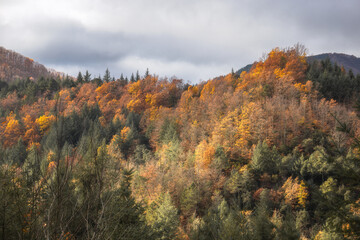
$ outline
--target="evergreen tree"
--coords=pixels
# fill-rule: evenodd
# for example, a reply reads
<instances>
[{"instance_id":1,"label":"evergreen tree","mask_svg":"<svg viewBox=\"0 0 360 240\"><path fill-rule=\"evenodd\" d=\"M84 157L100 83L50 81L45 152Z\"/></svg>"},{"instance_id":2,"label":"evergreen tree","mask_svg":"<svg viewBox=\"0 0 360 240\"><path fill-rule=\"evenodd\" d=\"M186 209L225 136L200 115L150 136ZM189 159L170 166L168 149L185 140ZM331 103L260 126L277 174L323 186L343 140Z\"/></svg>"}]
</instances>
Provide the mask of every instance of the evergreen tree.
<instances>
[{"instance_id":1,"label":"evergreen tree","mask_svg":"<svg viewBox=\"0 0 360 240\"><path fill-rule=\"evenodd\" d=\"M128 81L126 77L125 79L122 73L119 80L119 81L122 86L124 86L128 84Z\"/></svg>"},{"instance_id":2,"label":"evergreen tree","mask_svg":"<svg viewBox=\"0 0 360 240\"><path fill-rule=\"evenodd\" d=\"M269 202L269 191L267 190L263 190L260 195L260 201L258 204L253 217L252 217L253 239L260 240L273 239L274 237L274 230L273 232L274 227L273 223L270 221L269 216L270 214L268 200Z\"/></svg>"},{"instance_id":3,"label":"evergreen tree","mask_svg":"<svg viewBox=\"0 0 360 240\"><path fill-rule=\"evenodd\" d=\"M276 232L276 239L283 240L295 240L300 239L300 234L297 228L296 229L296 224L295 219L290 209L288 209L286 210L284 219L279 227Z\"/></svg>"},{"instance_id":4,"label":"evergreen tree","mask_svg":"<svg viewBox=\"0 0 360 240\"><path fill-rule=\"evenodd\" d=\"M47 88L45 88L51 92L55 92L59 90L60 89L60 85L55 79L51 78L49 80L48 78L47 84Z\"/></svg>"},{"instance_id":5,"label":"evergreen tree","mask_svg":"<svg viewBox=\"0 0 360 240\"><path fill-rule=\"evenodd\" d=\"M77 77L77 81L78 83L82 83L84 80L81 72L79 72Z\"/></svg>"},{"instance_id":6,"label":"evergreen tree","mask_svg":"<svg viewBox=\"0 0 360 240\"><path fill-rule=\"evenodd\" d=\"M110 71L109 72L108 67L105 72L105 74L103 78L103 81L106 82L110 82L111 78Z\"/></svg>"},{"instance_id":7,"label":"evergreen tree","mask_svg":"<svg viewBox=\"0 0 360 240\"><path fill-rule=\"evenodd\" d=\"M276 167L278 163L279 165L280 160L280 156L277 151L275 147L272 149L270 149L265 141L263 142L258 144L255 149L253 155L251 165L252 169L253 169L258 173L264 173L262 172L272 173L276 171Z\"/></svg>"},{"instance_id":8,"label":"evergreen tree","mask_svg":"<svg viewBox=\"0 0 360 240\"><path fill-rule=\"evenodd\" d=\"M213 206L203 218L197 218L192 220L192 223L190 235L190 239L199 240L216 239L220 239L224 240L231 239L248 240L253 239L250 231L250 227L248 219L240 212L240 209L236 209L232 207L231 208L223 198L217 206Z\"/></svg>"},{"instance_id":9,"label":"evergreen tree","mask_svg":"<svg viewBox=\"0 0 360 240\"><path fill-rule=\"evenodd\" d=\"M180 222L179 221L178 211L174 205L172 204L171 197L169 193L164 193L166 194L161 195L157 201L152 203L149 207L147 213L146 217L147 221L151 226L154 233L155 239L175 239L177 230Z\"/></svg>"},{"instance_id":10,"label":"evergreen tree","mask_svg":"<svg viewBox=\"0 0 360 240\"><path fill-rule=\"evenodd\" d=\"M76 84L73 79L72 79L68 76L66 76L64 80L63 80L61 84L63 88L68 88L75 87L76 85Z\"/></svg>"},{"instance_id":11,"label":"evergreen tree","mask_svg":"<svg viewBox=\"0 0 360 240\"><path fill-rule=\"evenodd\" d=\"M132 170L123 169L121 185L119 189L112 192L112 196L109 200L109 207L106 209L105 214L106 218L105 223L105 227L108 228L106 235L111 237L113 239L154 239L154 237L146 224L143 219L144 209L140 205L136 203L134 198L132 196L131 187L131 183L133 172Z\"/></svg>"},{"instance_id":12,"label":"evergreen tree","mask_svg":"<svg viewBox=\"0 0 360 240\"><path fill-rule=\"evenodd\" d=\"M132 82L132 83L136 81L133 73L132 73L130 78L130 82Z\"/></svg>"},{"instance_id":13,"label":"evergreen tree","mask_svg":"<svg viewBox=\"0 0 360 240\"><path fill-rule=\"evenodd\" d=\"M17 169L15 165L10 165L4 164L0 166L0 204L1 208L0 215L0 238L12 240L13 239L25 239L28 228L27 216L28 210L27 208L28 204L26 196L26 186L23 178L17 176Z\"/></svg>"},{"instance_id":14,"label":"evergreen tree","mask_svg":"<svg viewBox=\"0 0 360 240\"><path fill-rule=\"evenodd\" d=\"M101 79L100 74L98 77L93 79L92 82L96 84L97 86L101 86L103 83L103 81Z\"/></svg>"},{"instance_id":15,"label":"evergreen tree","mask_svg":"<svg viewBox=\"0 0 360 240\"><path fill-rule=\"evenodd\" d=\"M194 183L185 189L181 195L181 206L182 214L186 216L189 216L196 210L198 202L199 202L199 192Z\"/></svg>"},{"instance_id":16,"label":"evergreen tree","mask_svg":"<svg viewBox=\"0 0 360 240\"><path fill-rule=\"evenodd\" d=\"M7 158L7 162L11 164L16 164L19 166L21 166L24 162L27 156L26 146L24 142L20 137L18 141L12 148L11 148L6 151Z\"/></svg>"},{"instance_id":17,"label":"evergreen tree","mask_svg":"<svg viewBox=\"0 0 360 240\"><path fill-rule=\"evenodd\" d=\"M91 80L91 73L90 75L87 69L86 72L83 78L85 82L90 82Z\"/></svg>"},{"instance_id":18,"label":"evergreen tree","mask_svg":"<svg viewBox=\"0 0 360 240\"><path fill-rule=\"evenodd\" d=\"M136 76L135 80L138 81L140 80L140 75L138 70L137 69Z\"/></svg>"},{"instance_id":19,"label":"evergreen tree","mask_svg":"<svg viewBox=\"0 0 360 240\"><path fill-rule=\"evenodd\" d=\"M180 140L177 131L177 127L175 121L176 120L172 120L166 119L165 120L162 126L161 127L159 139L159 143L160 142L164 144L171 142L179 142Z\"/></svg>"}]
</instances>

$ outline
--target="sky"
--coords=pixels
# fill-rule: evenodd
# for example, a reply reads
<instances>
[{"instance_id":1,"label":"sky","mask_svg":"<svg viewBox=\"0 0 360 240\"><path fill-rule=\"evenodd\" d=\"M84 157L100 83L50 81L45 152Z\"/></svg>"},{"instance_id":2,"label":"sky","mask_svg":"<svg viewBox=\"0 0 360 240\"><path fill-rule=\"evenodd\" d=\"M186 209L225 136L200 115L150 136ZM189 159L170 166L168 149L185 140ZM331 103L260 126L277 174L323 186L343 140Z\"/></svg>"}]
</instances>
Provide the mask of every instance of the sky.
<instances>
[{"instance_id":1,"label":"sky","mask_svg":"<svg viewBox=\"0 0 360 240\"><path fill-rule=\"evenodd\" d=\"M303 44L308 50L309 55L331 52L337 52L360 56L360 0L304 0L300 1L276 0L132 0L0 0L0 46L15 51L49 67L76 77L79 71L84 73L87 69L93 76L103 75L107 67L114 78L119 78L121 73L129 77L138 70L142 76L148 67L151 74L170 78L175 76L182 79L186 82L195 83L228 73L260 59L275 47L285 48L293 46L297 43Z\"/></svg>"}]
</instances>

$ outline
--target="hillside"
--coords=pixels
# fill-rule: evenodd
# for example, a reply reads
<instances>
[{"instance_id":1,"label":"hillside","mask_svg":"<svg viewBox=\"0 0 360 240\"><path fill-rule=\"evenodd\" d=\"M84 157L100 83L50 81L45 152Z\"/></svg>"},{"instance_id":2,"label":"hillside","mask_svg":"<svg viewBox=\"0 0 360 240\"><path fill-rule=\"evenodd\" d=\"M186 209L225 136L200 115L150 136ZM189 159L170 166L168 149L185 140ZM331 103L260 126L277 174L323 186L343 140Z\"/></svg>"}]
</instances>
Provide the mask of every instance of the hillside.
<instances>
[{"instance_id":1,"label":"hillside","mask_svg":"<svg viewBox=\"0 0 360 240\"><path fill-rule=\"evenodd\" d=\"M325 53L323 54L315 55L307 57L307 61L310 63L317 59L317 61L326 60L328 57L332 63L336 63L339 66L343 66L347 71L351 69L355 75L360 74L360 58L358 58L352 55L349 55L341 53ZM243 71L247 71L248 72L251 68L252 64L248 64L248 65L238 70L236 73L239 74Z\"/></svg>"},{"instance_id":2,"label":"hillside","mask_svg":"<svg viewBox=\"0 0 360 240\"><path fill-rule=\"evenodd\" d=\"M43 65L34 61L33 59L24 56L16 52L9 50L5 49L4 47L0 47L0 79L8 82L12 81L16 79L24 79L31 78L36 79L40 77L53 77L62 76L63 74L55 71L55 70L48 69Z\"/></svg>"},{"instance_id":3,"label":"hillside","mask_svg":"<svg viewBox=\"0 0 360 240\"><path fill-rule=\"evenodd\" d=\"M355 75L360 73L360 58L358 58L352 55L349 55L341 53L325 53L323 54L315 55L307 57L307 60L310 62L316 60L320 61L329 58L331 62L336 63L338 64L336 65L342 66L347 70L352 70Z\"/></svg>"},{"instance_id":4,"label":"hillside","mask_svg":"<svg viewBox=\"0 0 360 240\"><path fill-rule=\"evenodd\" d=\"M162 79L155 75L148 75L129 81L122 79L107 81L96 79L69 82L59 81L18 81L0 92L0 206L5 206L0 212L2 239L182 239L186 240L215 239L359 239L360 235L360 120L355 110L328 96L324 98L315 87L333 68L333 74L349 82L345 90L338 85L326 85L325 91L339 91L346 95L357 79L337 67L313 65L310 80L307 59L294 48L283 51L277 48L269 53L265 59L254 64L250 71L240 75L230 74L195 85L186 85L179 79Z\"/></svg>"}]
</instances>

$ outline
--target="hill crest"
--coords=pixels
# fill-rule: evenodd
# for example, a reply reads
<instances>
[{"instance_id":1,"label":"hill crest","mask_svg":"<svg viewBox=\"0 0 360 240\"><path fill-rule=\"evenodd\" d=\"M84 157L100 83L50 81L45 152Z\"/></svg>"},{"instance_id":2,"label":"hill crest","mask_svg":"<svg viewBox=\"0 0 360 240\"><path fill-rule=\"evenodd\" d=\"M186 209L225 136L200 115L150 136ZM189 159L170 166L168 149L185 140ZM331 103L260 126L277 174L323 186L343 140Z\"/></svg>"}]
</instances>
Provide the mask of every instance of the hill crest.
<instances>
[{"instance_id":1,"label":"hill crest","mask_svg":"<svg viewBox=\"0 0 360 240\"><path fill-rule=\"evenodd\" d=\"M324 54L320 54L307 57L307 60L310 61L318 60L319 61L329 58L331 62L336 63L341 66L342 66L348 71L351 69L355 75L360 73L360 58L357 57L353 55L350 55L342 53L322 53Z\"/></svg>"},{"instance_id":2,"label":"hill crest","mask_svg":"<svg viewBox=\"0 0 360 240\"><path fill-rule=\"evenodd\" d=\"M26 57L14 51L6 49L0 46L0 79L10 82L17 79L26 78L31 78L36 79L40 77L63 77L64 73L57 72L56 70L46 68L45 66L33 60L32 58Z\"/></svg>"},{"instance_id":3,"label":"hill crest","mask_svg":"<svg viewBox=\"0 0 360 240\"><path fill-rule=\"evenodd\" d=\"M328 58L329 58L332 63L336 63L337 65L342 66L348 71L351 69L355 75L360 73L360 58L357 57L353 55L350 55L342 53L325 53L316 55L308 56L306 61L311 62L316 60L319 61L324 60ZM244 67L240 69L235 73L240 74L241 74L242 70L248 72L251 68L253 64L249 64Z\"/></svg>"}]
</instances>

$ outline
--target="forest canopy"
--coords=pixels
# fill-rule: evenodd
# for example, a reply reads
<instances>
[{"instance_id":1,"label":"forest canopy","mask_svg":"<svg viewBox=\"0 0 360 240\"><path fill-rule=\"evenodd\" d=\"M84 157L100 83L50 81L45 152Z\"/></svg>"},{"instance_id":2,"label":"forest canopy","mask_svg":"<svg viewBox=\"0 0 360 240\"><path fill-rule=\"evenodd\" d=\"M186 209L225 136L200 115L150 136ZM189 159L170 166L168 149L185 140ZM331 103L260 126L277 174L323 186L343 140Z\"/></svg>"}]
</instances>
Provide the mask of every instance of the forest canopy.
<instances>
[{"instance_id":1,"label":"forest canopy","mask_svg":"<svg viewBox=\"0 0 360 240\"><path fill-rule=\"evenodd\" d=\"M359 97L360 77L327 60L307 63L303 49L298 46L286 49L274 48L263 61L256 62L248 72L233 73L194 85L186 84L181 79L163 79L148 72L142 77L138 73L129 80L123 76L115 80L107 69L103 78L92 78L88 72L79 74L77 79L44 77L35 80L0 81L0 214L0 238L7 239L358 239L360 235L360 188L359 143L360 123L356 106Z\"/></svg>"}]
</instances>

